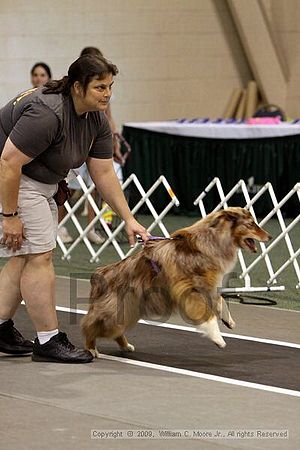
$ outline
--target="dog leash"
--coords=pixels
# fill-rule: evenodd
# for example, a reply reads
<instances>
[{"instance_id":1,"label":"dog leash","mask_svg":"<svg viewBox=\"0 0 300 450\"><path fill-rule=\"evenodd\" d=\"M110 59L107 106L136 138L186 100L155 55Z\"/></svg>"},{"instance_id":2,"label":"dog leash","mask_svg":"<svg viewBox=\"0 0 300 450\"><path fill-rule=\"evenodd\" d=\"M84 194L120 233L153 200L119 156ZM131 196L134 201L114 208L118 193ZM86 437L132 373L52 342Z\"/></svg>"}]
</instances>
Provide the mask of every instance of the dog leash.
<instances>
[{"instance_id":1,"label":"dog leash","mask_svg":"<svg viewBox=\"0 0 300 450\"><path fill-rule=\"evenodd\" d=\"M151 236L153 235L149 236L148 240L150 241L154 241L169 240L174 240L174 238L170 237L153 236ZM144 243L143 239L139 236L137 236L137 242L141 244L143 244Z\"/></svg>"},{"instance_id":2,"label":"dog leash","mask_svg":"<svg viewBox=\"0 0 300 450\"><path fill-rule=\"evenodd\" d=\"M150 241L157 241L170 240L174 240L174 238L170 237L152 236L152 235L147 239ZM151 258L150 262L153 269L156 273L157 275L161 270L161 269L156 262L152 259ZM143 239L139 236L137 236L137 242L141 244L145 243L144 242Z\"/></svg>"}]
</instances>

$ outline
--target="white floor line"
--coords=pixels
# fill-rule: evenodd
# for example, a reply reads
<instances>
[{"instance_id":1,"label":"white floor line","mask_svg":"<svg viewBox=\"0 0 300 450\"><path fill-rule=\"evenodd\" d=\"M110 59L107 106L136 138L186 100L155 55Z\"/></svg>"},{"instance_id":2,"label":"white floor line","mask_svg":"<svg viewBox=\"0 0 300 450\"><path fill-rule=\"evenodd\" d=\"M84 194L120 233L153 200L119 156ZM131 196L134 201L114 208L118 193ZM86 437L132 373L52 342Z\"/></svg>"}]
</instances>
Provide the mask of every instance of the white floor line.
<instances>
[{"instance_id":1,"label":"white floor line","mask_svg":"<svg viewBox=\"0 0 300 450\"><path fill-rule=\"evenodd\" d=\"M222 336L231 338L256 342L264 343L268 344L288 347L300 349L300 344L292 343L285 341L274 340L254 337L245 335L241 335L228 333L221 333ZM165 328L175 329L185 331L197 333L198 332L195 328L191 326L191 327L179 325L174 324L140 320L139 323Z\"/></svg>"},{"instance_id":2,"label":"white floor line","mask_svg":"<svg viewBox=\"0 0 300 450\"><path fill-rule=\"evenodd\" d=\"M222 333L221 332L222 336L236 339L240 339L250 341L269 344L273 345L282 346L293 348L300 349L300 344L293 343L285 341L272 340L268 339L252 337L250 336L242 335L227 333Z\"/></svg>"},{"instance_id":3,"label":"white floor line","mask_svg":"<svg viewBox=\"0 0 300 450\"><path fill-rule=\"evenodd\" d=\"M289 395L295 397L300 397L300 391L298 391L265 385L261 384L248 382L209 374L182 369L156 364L134 360L103 354L101 354L101 358L104 359L118 362L141 367L182 375L213 381L220 382L232 385L266 391L279 394Z\"/></svg>"},{"instance_id":4,"label":"white floor line","mask_svg":"<svg viewBox=\"0 0 300 450\"><path fill-rule=\"evenodd\" d=\"M56 306L56 310L59 311L64 312L77 314L82 315L86 315L87 313L87 311L86 310L76 309L60 306Z\"/></svg>"},{"instance_id":5,"label":"white floor line","mask_svg":"<svg viewBox=\"0 0 300 450\"><path fill-rule=\"evenodd\" d=\"M228 333L221 333L222 336L230 338L250 341L269 344L274 345L300 349L300 344L292 343L284 341L273 340L243 335L234 334ZM163 328L172 329L197 333L199 332L195 328L191 327L173 324L169 323L165 323L150 321L139 320L139 323L142 324L154 326ZM79 309L74 309L60 306L56 306L56 310L63 312L72 313L83 315L87 315L87 311Z\"/></svg>"}]
</instances>

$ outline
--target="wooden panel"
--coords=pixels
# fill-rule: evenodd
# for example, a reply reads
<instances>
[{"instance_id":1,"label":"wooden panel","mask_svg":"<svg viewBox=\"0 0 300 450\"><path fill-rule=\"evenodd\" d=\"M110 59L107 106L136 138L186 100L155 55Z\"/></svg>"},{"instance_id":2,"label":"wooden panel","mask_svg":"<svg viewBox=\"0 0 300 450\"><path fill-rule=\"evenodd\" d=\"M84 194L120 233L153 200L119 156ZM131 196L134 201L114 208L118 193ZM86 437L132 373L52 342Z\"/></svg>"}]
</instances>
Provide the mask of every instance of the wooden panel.
<instances>
[{"instance_id":1,"label":"wooden panel","mask_svg":"<svg viewBox=\"0 0 300 450\"><path fill-rule=\"evenodd\" d=\"M260 90L267 102L278 104L284 108L286 101L286 89L287 85L284 72L275 49L274 43L258 0L227 0L230 8L249 62Z\"/></svg>"}]
</instances>

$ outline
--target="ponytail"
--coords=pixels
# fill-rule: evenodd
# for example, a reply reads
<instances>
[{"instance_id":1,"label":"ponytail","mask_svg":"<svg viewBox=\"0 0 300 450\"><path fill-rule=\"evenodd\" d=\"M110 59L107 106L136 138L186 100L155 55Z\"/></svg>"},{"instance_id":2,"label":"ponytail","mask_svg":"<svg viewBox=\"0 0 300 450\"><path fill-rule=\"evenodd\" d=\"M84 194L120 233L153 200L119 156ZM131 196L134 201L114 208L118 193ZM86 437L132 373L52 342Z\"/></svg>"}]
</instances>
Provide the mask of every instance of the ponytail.
<instances>
[{"instance_id":1,"label":"ponytail","mask_svg":"<svg viewBox=\"0 0 300 450\"><path fill-rule=\"evenodd\" d=\"M70 87L69 78L68 76L64 76L62 79L58 80L52 80L46 83L44 87L43 92L45 94L58 94L69 95L70 91Z\"/></svg>"}]
</instances>

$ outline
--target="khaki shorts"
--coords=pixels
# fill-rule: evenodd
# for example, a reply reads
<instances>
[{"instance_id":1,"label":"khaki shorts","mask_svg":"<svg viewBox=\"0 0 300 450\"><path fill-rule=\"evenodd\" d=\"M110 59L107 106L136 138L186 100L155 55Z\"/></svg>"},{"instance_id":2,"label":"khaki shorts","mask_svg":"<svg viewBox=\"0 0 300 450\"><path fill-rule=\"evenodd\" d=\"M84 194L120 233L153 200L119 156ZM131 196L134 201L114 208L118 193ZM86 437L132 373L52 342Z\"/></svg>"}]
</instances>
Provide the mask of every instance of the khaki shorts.
<instances>
[{"instance_id":1,"label":"khaki shorts","mask_svg":"<svg viewBox=\"0 0 300 450\"><path fill-rule=\"evenodd\" d=\"M50 251L56 247L56 241L58 221L57 206L52 196L57 192L57 184L45 184L34 180L22 174L20 182L20 186L18 202L18 209L19 217L23 224L25 237L20 250L14 251L8 248L4 245L0 243L0 257L8 257L21 255L42 253ZM0 238L2 238L2 222L3 218L0 214ZM2 212L2 204L0 208Z\"/></svg>"}]
</instances>

